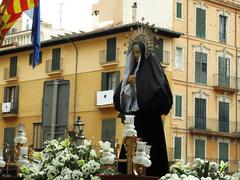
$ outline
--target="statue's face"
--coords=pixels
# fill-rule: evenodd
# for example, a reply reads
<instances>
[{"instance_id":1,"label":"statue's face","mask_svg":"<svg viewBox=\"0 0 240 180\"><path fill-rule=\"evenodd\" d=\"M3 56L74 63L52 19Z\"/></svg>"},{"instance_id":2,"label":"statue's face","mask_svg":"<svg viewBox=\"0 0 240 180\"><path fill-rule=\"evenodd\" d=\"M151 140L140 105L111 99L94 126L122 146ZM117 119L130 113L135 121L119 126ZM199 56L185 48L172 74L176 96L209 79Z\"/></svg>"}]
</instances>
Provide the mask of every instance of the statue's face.
<instances>
[{"instance_id":1,"label":"statue's face","mask_svg":"<svg viewBox=\"0 0 240 180\"><path fill-rule=\"evenodd\" d=\"M134 59L137 61L138 61L140 56L141 52L139 47L133 47L132 51Z\"/></svg>"}]
</instances>

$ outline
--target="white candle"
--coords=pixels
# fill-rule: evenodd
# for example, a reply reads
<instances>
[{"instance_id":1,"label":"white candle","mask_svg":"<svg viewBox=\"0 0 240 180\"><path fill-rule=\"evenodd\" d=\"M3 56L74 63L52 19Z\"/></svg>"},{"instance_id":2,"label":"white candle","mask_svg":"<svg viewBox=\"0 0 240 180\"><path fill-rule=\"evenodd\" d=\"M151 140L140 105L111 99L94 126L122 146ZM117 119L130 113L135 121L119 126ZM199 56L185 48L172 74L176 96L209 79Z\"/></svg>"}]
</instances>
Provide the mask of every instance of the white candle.
<instances>
[{"instance_id":1,"label":"white candle","mask_svg":"<svg viewBox=\"0 0 240 180\"><path fill-rule=\"evenodd\" d=\"M28 154L28 147L20 147L20 155L25 156L29 155Z\"/></svg>"}]
</instances>

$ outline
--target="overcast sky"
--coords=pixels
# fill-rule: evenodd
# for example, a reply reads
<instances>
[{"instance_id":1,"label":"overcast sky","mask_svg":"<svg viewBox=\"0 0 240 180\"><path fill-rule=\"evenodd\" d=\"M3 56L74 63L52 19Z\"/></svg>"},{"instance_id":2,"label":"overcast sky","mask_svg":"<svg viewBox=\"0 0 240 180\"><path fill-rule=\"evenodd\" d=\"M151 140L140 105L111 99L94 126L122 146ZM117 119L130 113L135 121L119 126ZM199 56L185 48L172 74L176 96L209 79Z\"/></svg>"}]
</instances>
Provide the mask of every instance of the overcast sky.
<instances>
[{"instance_id":1,"label":"overcast sky","mask_svg":"<svg viewBox=\"0 0 240 180\"><path fill-rule=\"evenodd\" d=\"M91 26L91 16L92 18L91 12L92 4L95 3L99 2L99 0L41 0L41 17L43 21L47 22L52 23L54 28L59 28L60 26L60 7L62 2L62 27L69 30L73 31L77 31L81 30L86 31L87 29L88 31Z\"/></svg>"}]
</instances>

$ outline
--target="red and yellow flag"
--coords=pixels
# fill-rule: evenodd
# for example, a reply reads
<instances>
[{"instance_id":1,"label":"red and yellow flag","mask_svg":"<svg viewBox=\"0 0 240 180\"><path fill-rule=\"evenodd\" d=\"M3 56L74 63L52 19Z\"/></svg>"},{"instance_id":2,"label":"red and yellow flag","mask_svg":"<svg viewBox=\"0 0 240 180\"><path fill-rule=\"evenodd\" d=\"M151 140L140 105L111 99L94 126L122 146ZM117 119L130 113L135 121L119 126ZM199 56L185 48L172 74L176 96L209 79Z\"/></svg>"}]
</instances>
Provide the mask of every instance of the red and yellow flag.
<instances>
[{"instance_id":1,"label":"red and yellow flag","mask_svg":"<svg viewBox=\"0 0 240 180\"><path fill-rule=\"evenodd\" d=\"M13 26L16 21L22 14L22 12L23 12L34 7L38 5L38 0L2 0L2 2L0 6L0 47L5 36L9 29Z\"/></svg>"}]
</instances>

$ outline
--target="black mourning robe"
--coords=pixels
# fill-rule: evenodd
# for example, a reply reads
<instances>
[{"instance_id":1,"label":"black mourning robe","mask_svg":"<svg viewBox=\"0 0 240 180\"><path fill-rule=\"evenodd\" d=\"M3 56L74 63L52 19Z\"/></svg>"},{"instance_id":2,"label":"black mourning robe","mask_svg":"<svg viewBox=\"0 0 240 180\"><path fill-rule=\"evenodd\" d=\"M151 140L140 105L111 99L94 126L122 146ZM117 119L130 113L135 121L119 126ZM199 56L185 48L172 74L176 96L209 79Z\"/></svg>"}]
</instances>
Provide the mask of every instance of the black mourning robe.
<instances>
[{"instance_id":1,"label":"black mourning robe","mask_svg":"<svg viewBox=\"0 0 240 180\"><path fill-rule=\"evenodd\" d=\"M124 107L122 107L120 99L121 87L121 82L115 92L114 97L114 103L115 109L123 115L127 114L131 114L135 115L135 128L139 137L149 145L151 145L150 158L152 164L147 170L147 175L152 176L156 176L160 177L164 175L169 172L168 161L165 138L163 126L161 116L163 114L167 115L171 108L173 102L172 99L172 95L167 78L161 65L160 62L155 55L151 54L145 57L145 46L141 43L136 43L139 45L141 52L141 60L139 68L136 75L137 102L139 107L139 111L128 113L124 112ZM120 172L126 173L126 166L119 164L119 168ZM126 154L122 150L120 154L120 160Z\"/></svg>"}]
</instances>

